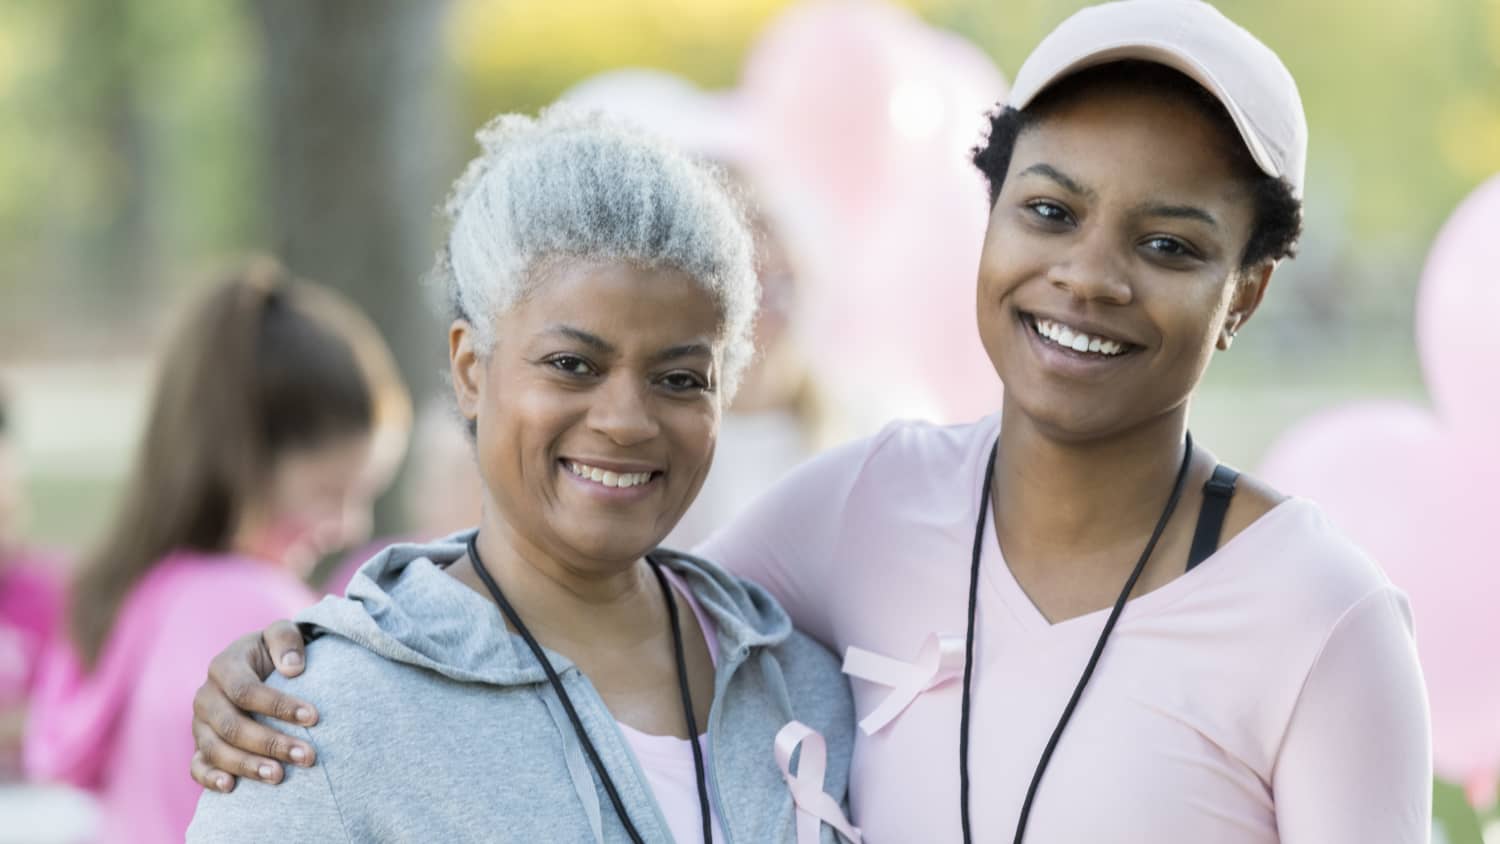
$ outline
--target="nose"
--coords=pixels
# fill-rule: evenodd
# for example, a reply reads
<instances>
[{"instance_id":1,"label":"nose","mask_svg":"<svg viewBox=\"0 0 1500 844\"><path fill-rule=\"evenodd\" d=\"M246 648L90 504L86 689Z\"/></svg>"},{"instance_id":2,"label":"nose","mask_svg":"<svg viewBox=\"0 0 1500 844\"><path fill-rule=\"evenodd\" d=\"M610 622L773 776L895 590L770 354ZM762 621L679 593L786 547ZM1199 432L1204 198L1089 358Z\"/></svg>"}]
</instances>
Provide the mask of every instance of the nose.
<instances>
[{"instance_id":1,"label":"nose","mask_svg":"<svg viewBox=\"0 0 1500 844\"><path fill-rule=\"evenodd\" d=\"M1125 266L1126 256L1105 230L1098 228L1073 243L1061 260L1052 265L1048 273L1048 279L1052 285L1080 301L1095 301L1121 305L1127 304L1133 299L1133 289Z\"/></svg>"},{"instance_id":2,"label":"nose","mask_svg":"<svg viewBox=\"0 0 1500 844\"><path fill-rule=\"evenodd\" d=\"M653 438L659 433L660 427L649 396L649 385L623 372L615 372L599 387L589 411L588 423L591 428L607 437L615 444L621 446L635 445Z\"/></svg>"}]
</instances>

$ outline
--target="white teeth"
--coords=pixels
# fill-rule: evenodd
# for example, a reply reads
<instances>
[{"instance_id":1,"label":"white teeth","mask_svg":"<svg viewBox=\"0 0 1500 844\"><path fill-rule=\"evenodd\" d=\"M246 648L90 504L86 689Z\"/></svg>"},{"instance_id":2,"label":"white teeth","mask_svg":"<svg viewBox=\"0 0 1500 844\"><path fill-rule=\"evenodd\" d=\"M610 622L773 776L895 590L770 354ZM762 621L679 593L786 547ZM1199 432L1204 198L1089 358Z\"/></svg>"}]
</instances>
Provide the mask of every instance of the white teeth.
<instances>
[{"instance_id":1,"label":"white teeth","mask_svg":"<svg viewBox=\"0 0 1500 844\"><path fill-rule=\"evenodd\" d=\"M576 462L569 462L568 467L577 476L613 488L626 488L642 485L650 481L652 472L632 473L618 473L593 467Z\"/></svg>"},{"instance_id":2,"label":"white teeth","mask_svg":"<svg viewBox=\"0 0 1500 844\"><path fill-rule=\"evenodd\" d=\"M1033 323L1038 333L1055 344L1080 352L1099 354L1106 356L1118 355L1124 351L1124 344L1111 340L1092 336L1075 330L1068 326L1049 320L1035 318Z\"/></svg>"}]
</instances>

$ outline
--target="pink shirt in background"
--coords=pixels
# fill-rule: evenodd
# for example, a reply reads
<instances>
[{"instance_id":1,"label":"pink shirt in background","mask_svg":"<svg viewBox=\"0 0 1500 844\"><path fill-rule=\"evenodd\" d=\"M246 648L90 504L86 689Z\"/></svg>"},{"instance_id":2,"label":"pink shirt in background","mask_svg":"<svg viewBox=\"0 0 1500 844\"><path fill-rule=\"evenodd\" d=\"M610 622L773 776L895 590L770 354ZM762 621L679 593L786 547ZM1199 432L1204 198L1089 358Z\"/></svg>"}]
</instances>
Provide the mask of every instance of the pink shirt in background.
<instances>
[{"instance_id":1,"label":"pink shirt in background","mask_svg":"<svg viewBox=\"0 0 1500 844\"><path fill-rule=\"evenodd\" d=\"M1310 502L1293 498L1259 519L1192 572L1129 602L1041 783L1026 836L1034 842L1214 842L1220 844L1365 844L1426 841L1430 833L1431 760L1426 699L1405 598ZM956 643L960 659L879 731L857 733L851 783L852 816L870 843L960 840L958 758L962 653L973 535L985 462L999 430L996 417L954 428L904 422L816 458L784 480L699 552L767 588L783 603L798 627L843 654L852 647L913 664L928 641ZM1051 625L1036 609L1007 569L991 523L986 528L981 565L970 747L971 807L975 841L1010 841L1035 766L1103 626L1107 610ZM893 693L884 684L854 680L856 709L863 720Z\"/></svg>"},{"instance_id":2,"label":"pink shirt in background","mask_svg":"<svg viewBox=\"0 0 1500 844\"><path fill-rule=\"evenodd\" d=\"M0 705L9 705L23 699L29 694L41 653L54 634L64 611L65 592L61 556L23 549L0 558Z\"/></svg>"},{"instance_id":3,"label":"pink shirt in background","mask_svg":"<svg viewBox=\"0 0 1500 844\"><path fill-rule=\"evenodd\" d=\"M67 637L56 637L44 657L28 725L24 757L28 775L37 780L62 781L96 791L101 801L101 840L113 842L181 842L202 789L186 775L195 746L191 734L192 698L212 657L240 635L296 613L314 600L314 594L294 576L267 563L238 556L177 552L161 562L129 593L93 671L85 671Z\"/></svg>"},{"instance_id":4,"label":"pink shirt in background","mask_svg":"<svg viewBox=\"0 0 1500 844\"><path fill-rule=\"evenodd\" d=\"M15 549L0 555L0 712L15 712L27 705L42 654L56 632L64 611L65 593L60 556L28 549ZM0 782L19 779L21 774L19 749L12 745L0 746Z\"/></svg>"},{"instance_id":5,"label":"pink shirt in background","mask_svg":"<svg viewBox=\"0 0 1500 844\"><path fill-rule=\"evenodd\" d=\"M643 733L617 721L622 734L633 753L661 809L674 840L680 844L702 841L701 812L697 787L696 770L690 742L668 735L659 736ZM718 641L715 627L679 576L663 567L663 571L676 596L691 608L715 665L718 661ZM712 832L715 841L723 841L723 835L716 808L711 803ZM698 740L704 754L705 770L712 770L706 737L700 734ZM691 629L683 629L684 637L695 634Z\"/></svg>"}]
</instances>

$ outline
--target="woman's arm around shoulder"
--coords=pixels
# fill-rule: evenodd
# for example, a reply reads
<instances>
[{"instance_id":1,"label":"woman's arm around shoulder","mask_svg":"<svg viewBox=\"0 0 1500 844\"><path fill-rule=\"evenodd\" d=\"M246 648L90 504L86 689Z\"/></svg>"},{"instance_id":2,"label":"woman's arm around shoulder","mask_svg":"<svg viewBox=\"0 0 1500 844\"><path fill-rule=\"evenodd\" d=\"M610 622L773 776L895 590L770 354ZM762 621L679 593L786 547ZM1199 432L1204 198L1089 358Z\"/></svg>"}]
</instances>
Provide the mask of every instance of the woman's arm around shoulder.
<instances>
[{"instance_id":1,"label":"woman's arm around shoulder","mask_svg":"<svg viewBox=\"0 0 1500 844\"><path fill-rule=\"evenodd\" d=\"M1432 775L1430 723L1424 683L1413 638L1410 612L1404 594L1387 584L1366 595L1347 610L1333 628L1306 679L1283 740L1272 781L1278 829L1282 844L1403 844L1430 840Z\"/></svg>"},{"instance_id":2,"label":"woman's arm around shoulder","mask_svg":"<svg viewBox=\"0 0 1500 844\"><path fill-rule=\"evenodd\" d=\"M273 839L284 844L352 841L344 824L326 764L310 768L288 766L281 784L267 784L248 779L230 794L204 790L185 839L192 844L249 844ZM297 727L293 729L297 738L311 744L312 736L306 728Z\"/></svg>"}]
</instances>

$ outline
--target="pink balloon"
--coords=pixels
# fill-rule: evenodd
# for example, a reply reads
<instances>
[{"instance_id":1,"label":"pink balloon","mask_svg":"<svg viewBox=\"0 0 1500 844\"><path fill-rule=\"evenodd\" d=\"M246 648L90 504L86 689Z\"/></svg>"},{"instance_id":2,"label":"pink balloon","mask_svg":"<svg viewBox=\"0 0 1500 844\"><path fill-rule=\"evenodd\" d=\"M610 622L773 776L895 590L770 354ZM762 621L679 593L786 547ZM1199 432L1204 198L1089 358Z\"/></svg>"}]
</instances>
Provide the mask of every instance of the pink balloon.
<instances>
[{"instance_id":1,"label":"pink balloon","mask_svg":"<svg viewBox=\"0 0 1500 844\"><path fill-rule=\"evenodd\" d=\"M1495 318L1500 312L1500 175L1490 179L1464 201L1443 228L1433 246L1423 274L1417 305L1417 336L1425 379L1440 414L1458 431L1470 437L1477 447L1493 442L1500 411L1500 332L1495 329Z\"/></svg>"},{"instance_id":2,"label":"pink balloon","mask_svg":"<svg viewBox=\"0 0 1500 844\"><path fill-rule=\"evenodd\" d=\"M757 139L754 171L778 217L791 222L787 238L803 269L798 336L847 401L903 391L921 399L895 406L952 421L972 418L998 408L1000 386L979 341L974 314L974 284L988 211L982 179L967 157L986 127L985 114L1004 94L1004 81L983 53L956 36L932 29L906 10L861 0L826 0L795 6L768 29L747 60L740 96Z\"/></svg>"},{"instance_id":3,"label":"pink balloon","mask_svg":"<svg viewBox=\"0 0 1500 844\"><path fill-rule=\"evenodd\" d=\"M1494 373L1500 366L1500 341L1485 325L1500 306L1495 267L1500 265L1500 178L1486 184L1461 206L1433 246L1419 296L1419 337L1425 373L1439 412L1400 402L1371 402L1346 406L1319 414L1285 432L1264 458L1260 473L1284 491L1318 501L1328 516L1379 562L1394 583L1408 594L1414 614L1417 644L1431 703L1435 766L1441 776L1465 784L1493 783L1500 770L1500 671L1494 667L1494 649L1500 641L1500 552L1496 546L1495 505L1500 499L1500 452L1493 444L1500 392Z\"/></svg>"}]
</instances>

